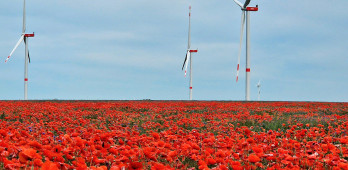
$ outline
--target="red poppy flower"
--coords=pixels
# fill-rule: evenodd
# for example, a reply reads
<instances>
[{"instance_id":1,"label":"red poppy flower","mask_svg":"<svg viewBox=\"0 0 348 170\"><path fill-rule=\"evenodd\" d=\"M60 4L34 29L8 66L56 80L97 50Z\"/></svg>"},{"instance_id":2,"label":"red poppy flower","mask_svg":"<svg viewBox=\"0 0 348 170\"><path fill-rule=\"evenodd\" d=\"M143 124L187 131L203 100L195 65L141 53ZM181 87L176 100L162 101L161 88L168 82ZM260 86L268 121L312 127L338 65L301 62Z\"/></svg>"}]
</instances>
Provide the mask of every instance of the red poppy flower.
<instances>
[{"instance_id":1,"label":"red poppy flower","mask_svg":"<svg viewBox=\"0 0 348 170\"><path fill-rule=\"evenodd\" d=\"M260 159L256 154L252 154L248 156L249 163L250 162L255 163L260 161Z\"/></svg>"},{"instance_id":2,"label":"red poppy flower","mask_svg":"<svg viewBox=\"0 0 348 170\"><path fill-rule=\"evenodd\" d=\"M58 166L54 163L50 161L45 161L47 162L43 163L42 168L42 170L59 170Z\"/></svg>"}]
</instances>

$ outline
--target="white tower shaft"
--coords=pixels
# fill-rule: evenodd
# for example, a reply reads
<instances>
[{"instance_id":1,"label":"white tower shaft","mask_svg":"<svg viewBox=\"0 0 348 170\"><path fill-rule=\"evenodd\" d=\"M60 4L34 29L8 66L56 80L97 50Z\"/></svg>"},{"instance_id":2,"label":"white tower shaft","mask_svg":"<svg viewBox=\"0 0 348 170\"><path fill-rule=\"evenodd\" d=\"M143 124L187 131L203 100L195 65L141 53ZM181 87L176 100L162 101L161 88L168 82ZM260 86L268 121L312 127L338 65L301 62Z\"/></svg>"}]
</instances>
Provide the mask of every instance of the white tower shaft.
<instances>
[{"instance_id":1,"label":"white tower shaft","mask_svg":"<svg viewBox=\"0 0 348 170\"><path fill-rule=\"evenodd\" d=\"M28 39L30 38L24 37L25 47L25 60L24 77L24 100L27 100L28 98L28 61L29 57L28 46ZM23 11L23 24L22 33L25 34L26 28L26 1L24 0Z\"/></svg>"},{"instance_id":2,"label":"white tower shaft","mask_svg":"<svg viewBox=\"0 0 348 170\"><path fill-rule=\"evenodd\" d=\"M190 75L189 92L189 100L191 100L193 99L192 90L193 92L192 81L193 75L192 56L193 54L191 53L197 53L198 51L198 49L194 50L191 50L191 17L191 5L189 8L189 21L188 38L188 46L186 56L182 69L184 69L185 66L185 77L186 75L188 65L190 65L190 70L189 77Z\"/></svg>"},{"instance_id":3,"label":"white tower shaft","mask_svg":"<svg viewBox=\"0 0 348 170\"><path fill-rule=\"evenodd\" d=\"M25 37L25 62L24 77L24 100L27 100L28 98L28 61L29 57L28 48L28 39L30 38Z\"/></svg>"},{"instance_id":4,"label":"white tower shaft","mask_svg":"<svg viewBox=\"0 0 348 170\"><path fill-rule=\"evenodd\" d=\"M246 83L245 100L248 101L250 100L250 57L249 59L250 53L250 21L250 12L248 11L246 11Z\"/></svg>"},{"instance_id":5,"label":"white tower shaft","mask_svg":"<svg viewBox=\"0 0 348 170\"><path fill-rule=\"evenodd\" d=\"M189 100L192 100L192 89L193 91L192 86L192 53L189 51L190 52L190 64L189 62L190 66L190 80L189 95ZM188 38L188 51L189 49L190 50L191 46L191 5L189 8L189 23Z\"/></svg>"},{"instance_id":6,"label":"white tower shaft","mask_svg":"<svg viewBox=\"0 0 348 170\"><path fill-rule=\"evenodd\" d=\"M30 34L26 34L26 0L23 0L23 21L22 34L19 40L13 49L10 54L5 61L6 62L7 62L20 44L24 39L25 47L25 54L24 71L24 100L27 100L28 98L28 65L30 61L29 54L28 45L29 37L33 37L35 36L34 33Z\"/></svg>"},{"instance_id":7,"label":"white tower shaft","mask_svg":"<svg viewBox=\"0 0 348 170\"><path fill-rule=\"evenodd\" d=\"M194 55L190 52L191 53L190 56L190 82L189 95L189 99L192 100L192 89L193 91L192 84L192 55Z\"/></svg>"},{"instance_id":8,"label":"white tower shaft","mask_svg":"<svg viewBox=\"0 0 348 170\"><path fill-rule=\"evenodd\" d=\"M245 14L246 16L246 78L245 95L245 99L246 101L250 101L250 57L249 59L250 53L250 11L258 11L258 5L255 6L257 7L248 7L249 4L251 0L246 0L244 4L244 5L240 2L238 0L234 0L234 1L237 5L241 7L242 13L242 22L241 29L240 48L238 57L237 72L237 81L238 83L239 64L240 63L241 47L243 35L244 17Z\"/></svg>"}]
</instances>

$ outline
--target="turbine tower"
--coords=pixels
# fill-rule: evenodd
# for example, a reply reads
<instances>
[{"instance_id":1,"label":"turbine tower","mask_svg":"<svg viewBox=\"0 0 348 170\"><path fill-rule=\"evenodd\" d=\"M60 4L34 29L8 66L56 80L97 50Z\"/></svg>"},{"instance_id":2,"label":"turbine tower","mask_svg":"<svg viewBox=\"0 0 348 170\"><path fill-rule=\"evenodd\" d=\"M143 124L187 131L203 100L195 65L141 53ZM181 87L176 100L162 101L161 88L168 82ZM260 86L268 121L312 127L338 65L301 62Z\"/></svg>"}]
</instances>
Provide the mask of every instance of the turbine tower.
<instances>
[{"instance_id":1,"label":"turbine tower","mask_svg":"<svg viewBox=\"0 0 348 170\"><path fill-rule=\"evenodd\" d=\"M35 34L34 33L30 34L26 34L26 1L24 0L23 15L23 21L22 34L19 40L13 49L10 54L5 61L5 63L7 62L15 51L22 41L24 41L25 47L25 55L24 80L24 100L27 100L28 98L28 61L30 64L30 57L28 47L28 43L29 37L34 37Z\"/></svg>"},{"instance_id":2,"label":"turbine tower","mask_svg":"<svg viewBox=\"0 0 348 170\"><path fill-rule=\"evenodd\" d=\"M193 91L192 84L192 53L197 53L198 51L198 49L194 50L191 49L191 6L189 6L189 22L188 39L188 44L186 56L183 64L182 69L183 71L184 67L185 67L185 76L186 78L187 70L188 65L190 65L190 78L189 95L189 100L192 100L192 89ZM186 65L186 68L185 66Z\"/></svg>"},{"instance_id":3,"label":"turbine tower","mask_svg":"<svg viewBox=\"0 0 348 170\"><path fill-rule=\"evenodd\" d=\"M243 38L244 24L246 21L246 81L245 96L245 100L248 101L250 100L250 58L249 60L250 52L250 42L249 44L250 40L250 11L258 11L258 6L254 7L248 7L249 4L251 0L246 0L244 4L244 5L240 2L238 0L234 0L235 3L240 7L242 11L241 26L240 45L239 49L238 60L237 68L236 81L238 82L239 69L240 65L240 59L242 47ZM246 18L245 20L245 16L246 14Z\"/></svg>"},{"instance_id":4,"label":"turbine tower","mask_svg":"<svg viewBox=\"0 0 348 170\"><path fill-rule=\"evenodd\" d=\"M258 101L260 101L261 85L261 82L259 81L257 85L258 91Z\"/></svg>"}]
</instances>

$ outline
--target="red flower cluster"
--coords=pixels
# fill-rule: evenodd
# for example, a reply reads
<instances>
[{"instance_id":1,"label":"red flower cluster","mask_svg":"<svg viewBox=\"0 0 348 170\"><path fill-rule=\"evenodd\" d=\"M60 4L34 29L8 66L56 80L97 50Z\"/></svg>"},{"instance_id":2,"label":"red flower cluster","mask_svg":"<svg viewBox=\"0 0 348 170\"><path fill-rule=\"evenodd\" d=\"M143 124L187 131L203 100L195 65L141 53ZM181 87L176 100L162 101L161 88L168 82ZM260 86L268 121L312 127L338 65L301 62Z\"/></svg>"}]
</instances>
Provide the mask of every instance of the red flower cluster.
<instances>
[{"instance_id":1,"label":"red flower cluster","mask_svg":"<svg viewBox=\"0 0 348 170\"><path fill-rule=\"evenodd\" d=\"M102 170L133 169L270 169L348 169L348 103L271 102L264 103L252 102L176 102L162 101L94 102L21 102L6 101L0 103L0 169L40 169L44 170L63 169L98 169Z\"/></svg>"}]
</instances>

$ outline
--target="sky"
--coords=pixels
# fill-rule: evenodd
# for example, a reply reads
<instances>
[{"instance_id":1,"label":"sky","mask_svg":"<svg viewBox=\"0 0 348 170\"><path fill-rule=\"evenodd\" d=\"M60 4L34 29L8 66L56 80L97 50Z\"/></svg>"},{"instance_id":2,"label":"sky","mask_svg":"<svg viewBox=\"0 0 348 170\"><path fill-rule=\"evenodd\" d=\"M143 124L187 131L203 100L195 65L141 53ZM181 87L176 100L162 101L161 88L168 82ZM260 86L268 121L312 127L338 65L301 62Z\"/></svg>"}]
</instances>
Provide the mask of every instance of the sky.
<instances>
[{"instance_id":1,"label":"sky","mask_svg":"<svg viewBox=\"0 0 348 170\"><path fill-rule=\"evenodd\" d=\"M243 47L239 80L236 84L236 71L239 43L241 16L241 9L231 0L104 0L100 1L84 0L27 0L27 33L35 32L35 37L28 40L31 59L29 66L29 83L28 98L34 100L58 99L73 100L140 100L144 99L161 100L187 100L189 96L189 77L184 77L184 73L181 69L187 48L188 20L188 6L192 5L191 26L191 48L200 50L193 55L193 100L245 100L245 41ZM261 80L261 101L315 101L348 102L348 55L347 51L348 37L348 19L348 0L253 0L249 6L259 5L259 12L251 12L250 42L251 84L251 100L257 100L257 83ZM4 62L21 35L23 0L0 0L0 7L0 72L0 100L12 100L23 99L24 91L24 47L22 43L8 62Z\"/></svg>"}]
</instances>

